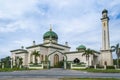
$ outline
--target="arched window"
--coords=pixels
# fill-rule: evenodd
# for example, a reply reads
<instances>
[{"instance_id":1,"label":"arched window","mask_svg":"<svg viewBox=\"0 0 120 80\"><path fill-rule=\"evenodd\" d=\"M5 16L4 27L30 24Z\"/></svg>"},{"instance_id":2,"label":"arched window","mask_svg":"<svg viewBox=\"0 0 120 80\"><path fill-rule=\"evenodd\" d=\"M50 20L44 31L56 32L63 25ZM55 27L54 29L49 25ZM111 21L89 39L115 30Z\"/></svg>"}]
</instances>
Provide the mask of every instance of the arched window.
<instances>
[{"instance_id":1,"label":"arched window","mask_svg":"<svg viewBox=\"0 0 120 80\"><path fill-rule=\"evenodd\" d=\"M80 63L80 60L77 58L75 58L74 61L74 63Z\"/></svg>"},{"instance_id":2,"label":"arched window","mask_svg":"<svg viewBox=\"0 0 120 80\"><path fill-rule=\"evenodd\" d=\"M107 65L107 61L106 62L105 60L104 65Z\"/></svg>"},{"instance_id":3,"label":"arched window","mask_svg":"<svg viewBox=\"0 0 120 80\"><path fill-rule=\"evenodd\" d=\"M106 26L104 21L103 26L105 27Z\"/></svg>"}]
</instances>

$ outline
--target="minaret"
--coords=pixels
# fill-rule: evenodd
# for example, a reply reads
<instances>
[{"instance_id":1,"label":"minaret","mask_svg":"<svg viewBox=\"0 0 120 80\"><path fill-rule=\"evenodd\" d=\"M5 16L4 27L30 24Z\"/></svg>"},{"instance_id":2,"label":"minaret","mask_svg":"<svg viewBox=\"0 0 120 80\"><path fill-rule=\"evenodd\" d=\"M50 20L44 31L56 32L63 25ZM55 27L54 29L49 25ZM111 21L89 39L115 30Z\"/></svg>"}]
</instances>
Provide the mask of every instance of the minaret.
<instances>
[{"instance_id":1,"label":"minaret","mask_svg":"<svg viewBox=\"0 0 120 80\"><path fill-rule=\"evenodd\" d=\"M52 25L50 23L50 31L52 31Z\"/></svg>"},{"instance_id":2,"label":"minaret","mask_svg":"<svg viewBox=\"0 0 120 80\"><path fill-rule=\"evenodd\" d=\"M110 49L110 45L109 32L109 21L108 12L105 8L102 12L102 19L101 17L102 25L102 42L101 55L101 65L113 65L112 53L111 53Z\"/></svg>"}]
</instances>

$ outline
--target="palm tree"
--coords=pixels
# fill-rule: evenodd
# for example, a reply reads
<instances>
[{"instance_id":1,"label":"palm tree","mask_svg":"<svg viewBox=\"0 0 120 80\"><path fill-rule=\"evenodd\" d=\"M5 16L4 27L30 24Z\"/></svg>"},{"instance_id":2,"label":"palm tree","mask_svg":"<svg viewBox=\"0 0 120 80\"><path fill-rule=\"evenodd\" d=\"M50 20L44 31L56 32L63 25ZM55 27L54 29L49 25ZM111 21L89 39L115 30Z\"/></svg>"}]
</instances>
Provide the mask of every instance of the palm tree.
<instances>
[{"instance_id":1,"label":"palm tree","mask_svg":"<svg viewBox=\"0 0 120 80\"><path fill-rule=\"evenodd\" d=\"M94 53L94 51L88 48L89 49L85 49L83 54L81 55L86 57L86 61L88 61L88 68L89 66L89 59L90 55L93 55Z\"/></svg>"},{"instance_id":2,"label":"palm tree","mask_svg":"<svg viewBox=\"0 0 120 80\"><path fill-rule=\"evenodd\" d=\"M18 56L15 58L15 65L17 68L21 68L23 63L23 58L22 58Z\"/></svg>"},{"instance_id":3,"label":"palm tree","mask_svg":"<svg viewBox=\"0 0 120 80\"><path fill-rule=\"evenodd\" d=\"M19 68L19 57L17 55L15 58L15 67Z\"/></svg>"},{"instance_id":4,"label":"palm tree","mask_svg":"<svg viewBox=\"0 0 120 80\"><path fill-rule=\"evenodd\" d=\"M119 43L115 45L117 46L111 46L112 50L112 52L116 51L115 52L117 56L117 66L119 69L119 62L120 52L119 48Z\"/></svg>"},{"instance_id":5,"label":"palm tree","mask_svg":"<svg viewBox=\"0 0 120 80\"><path fill-rule=\"evenodd\" d=\"M35 64L37 64L37 57L40 56L39 51L34 50L32 53L33 56L34 54L35 58Z\"/></svg>"}]
</instances>

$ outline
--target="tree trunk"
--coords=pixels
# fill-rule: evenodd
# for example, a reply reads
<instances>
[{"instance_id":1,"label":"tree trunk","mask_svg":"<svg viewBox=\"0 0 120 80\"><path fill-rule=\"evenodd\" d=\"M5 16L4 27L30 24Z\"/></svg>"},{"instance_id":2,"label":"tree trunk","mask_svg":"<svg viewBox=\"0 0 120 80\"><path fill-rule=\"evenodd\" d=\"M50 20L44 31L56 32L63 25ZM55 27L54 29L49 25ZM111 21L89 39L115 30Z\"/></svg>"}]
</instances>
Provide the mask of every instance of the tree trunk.
<instances>
[{"instance_id":1,"label":"tree trunk","mask_svg":"<svg viewBox=\"0 0 120 80\"><path fill-rule=\"evenodd\" d=\"M119 68L119 57L117 55L117 68Z\"/></svg>"},{"instance_id":2,"label":"tree trunk","mask_svg":"<svg viewBox=\"0 0 120 80\"><path fill-rule=\"evenodd\" d=\"M86 60L88 65L86 66L89 67L89 58L90 57L86 56Z\"/></svg>"},{"instance_id":3,"label":"tree trunk","mask_svg":"<svg viewBox=\"0 0 120 80\"><path fill-rule=\"evenodd\" d=\"M35 55L35 64L37 64L37 57Z\"/></svg>"}]
</instances>

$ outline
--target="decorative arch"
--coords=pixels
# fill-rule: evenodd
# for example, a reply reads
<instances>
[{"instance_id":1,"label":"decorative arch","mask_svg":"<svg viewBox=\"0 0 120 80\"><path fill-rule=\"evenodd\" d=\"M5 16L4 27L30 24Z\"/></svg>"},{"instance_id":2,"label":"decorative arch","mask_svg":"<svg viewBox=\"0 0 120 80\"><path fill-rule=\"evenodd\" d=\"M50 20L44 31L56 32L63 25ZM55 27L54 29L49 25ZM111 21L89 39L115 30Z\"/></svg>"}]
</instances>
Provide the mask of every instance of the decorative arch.
<instances>
[{"instance_id":1,"label":"decorative arch","mask_svg":"<svg viewBox=\"0 0 120 80\"><path fill-rule=\"evenodd\" d=\"M65 61L67 61L67 57L66 54L63 53L57 50L53 52L48 55L48 59L49 61L49 56L50 56L55 53L58 52L65 56L64 62Z\"/></svg>"},{"instance_id":2,"label":"decorative arch","mask_svg":"<svg viewBox=\"0 0 120 80\"><path fill-rule=\"evenodd\" d=\"M57 50L51 53L47 56L48 58L48 63L49 63L48 67L50 70L50 62L49 57L53 54L57 52L58 52L64 56L66 58L62 58L64 59L64 69L66 69L66 64L67 58L66 54L63 53Z\"/></svg>"}]
</instances>

